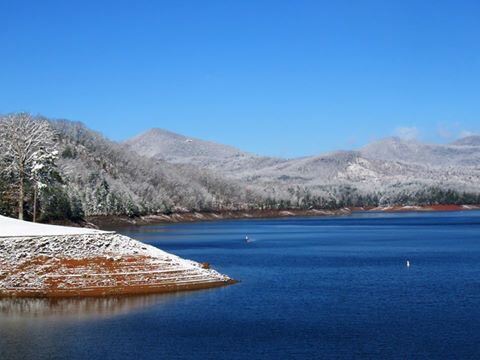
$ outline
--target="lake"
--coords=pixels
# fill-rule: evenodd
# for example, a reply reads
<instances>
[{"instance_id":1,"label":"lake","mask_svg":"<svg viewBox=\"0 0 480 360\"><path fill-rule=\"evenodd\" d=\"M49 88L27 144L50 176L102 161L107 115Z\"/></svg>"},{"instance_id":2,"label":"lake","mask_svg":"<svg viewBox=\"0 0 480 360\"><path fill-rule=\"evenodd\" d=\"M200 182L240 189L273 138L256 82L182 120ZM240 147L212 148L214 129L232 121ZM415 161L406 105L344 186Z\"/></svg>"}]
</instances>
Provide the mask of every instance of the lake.
<instances>
[{"instance_id":1,"label":"lake","mask_svg":"<svg viewBox=\"0 0 480 360\"><path fill-rule=\"evenodd\" d=\"M238 284L222 288L173 294L118 298L65 300L0 300L0 359L219 359L342 358L433 358L472 359L480 357L480 211L449 213L413 213L393 214L359 213L343 217L242 220L125 228L118 231L186 258L211 263L214 268L240 281ZM247 244L244 240L247 234L252 241Z\"/></svg>"}]
</instances>

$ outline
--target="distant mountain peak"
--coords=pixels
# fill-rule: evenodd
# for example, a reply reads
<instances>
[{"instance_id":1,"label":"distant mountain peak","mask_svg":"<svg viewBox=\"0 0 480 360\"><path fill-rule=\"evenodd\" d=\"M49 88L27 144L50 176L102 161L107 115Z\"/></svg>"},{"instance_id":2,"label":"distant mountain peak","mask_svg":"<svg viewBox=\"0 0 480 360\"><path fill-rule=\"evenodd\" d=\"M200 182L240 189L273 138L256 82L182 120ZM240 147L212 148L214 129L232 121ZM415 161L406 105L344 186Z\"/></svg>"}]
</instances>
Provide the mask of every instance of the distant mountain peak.
<instances>
[{"instance_id":1,"label":"distant mountain peak","mask_svg":"<svg viewBox=\"0 0 480 360\"><path fill-rule=\"evenodd\" d=\"M149 157L159 157L172 162L176 162L180 163L191 162L195 163L195 160L210 161L222 161L228 158L250 155L231 146L219 144L214 142L197 139L198 138L189 137L166 130L158 128L153 128L126 141L125 144L139 154Z\"/></svg>"},{"instance_id":2,"label":"distant mountain peak","mask_svg":"<svg viewBox=\"0 0 480 360\"><path fill-rule=\"evenodd\" d=\"M412 145L421 144L419 140L415 139L407 139L396 136L391 136L374 141L367 145L367 146L371 146L383 144L385 145L398 144L405 144Z\"/></svg>"},{"instance_id":3,"label":"distant mountain peak","mask_svg":"<svg viewBox=\"0 0 480 360\"><path fill-rule=\"evenodd\" d=\"M165 129L159 128L152 128L136 136L126 142L136 139L140 138L159 137L168 137L180 139L184 138L186 137L182 135Z\"/></svg>"},{"instance_id":4,"label":"distant mountain peak","mask_svg":"<svg viewBox=\"0 0 480 360\"><path fill-rule=\"evenodd\" d=\"M460 146L480 146L480 135L468 135L470 136L463 137L451 143L451 145Z\"/></svg>"}]
</instances>

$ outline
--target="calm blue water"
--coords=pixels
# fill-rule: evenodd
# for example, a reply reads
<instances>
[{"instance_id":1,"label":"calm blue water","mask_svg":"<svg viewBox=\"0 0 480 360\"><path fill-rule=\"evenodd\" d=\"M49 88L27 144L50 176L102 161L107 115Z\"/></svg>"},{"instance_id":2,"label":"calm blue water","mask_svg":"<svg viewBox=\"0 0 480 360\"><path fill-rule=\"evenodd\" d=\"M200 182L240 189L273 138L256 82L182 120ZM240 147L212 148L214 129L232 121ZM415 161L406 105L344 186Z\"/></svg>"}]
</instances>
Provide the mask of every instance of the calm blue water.
<instances>
[{"instance_id":1,"label":"calm blue water","mask_svg":"<svg viewBox=\"0 0 480 360\"><path fill-rule=\"evenodd\" d=\"M170 295L95 300L41 301L0 301L0 359L181 359L396 358L400 359L425 358L480 359L480 211L436 214L360 214L349 217L230 221L122 229L123 233L184 257L212 264L216 269L242 281L237 285L216 289ZM250 245L243 242L246 233L254 240ZM404 265L407 259L412 263L410 269Z\"/></svg>"}]
</instances>

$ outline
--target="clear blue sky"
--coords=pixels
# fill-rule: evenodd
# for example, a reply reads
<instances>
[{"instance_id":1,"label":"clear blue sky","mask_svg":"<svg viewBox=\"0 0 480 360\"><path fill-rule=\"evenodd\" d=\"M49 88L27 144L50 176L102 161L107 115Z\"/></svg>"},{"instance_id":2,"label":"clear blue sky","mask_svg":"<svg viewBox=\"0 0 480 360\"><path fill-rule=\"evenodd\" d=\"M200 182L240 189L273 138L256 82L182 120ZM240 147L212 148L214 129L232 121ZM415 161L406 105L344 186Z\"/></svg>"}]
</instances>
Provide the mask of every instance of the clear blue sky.
<instances>
[{"instance_id":1,"label":"clear blue sky","mask_svg":"<svg viewBox=\"0 0 480 360\"><path fill-rule=\"evenodd\" d=\"M0 0L0 113L26 111L51 117L78 120L116 140L122 140L153 127L160 127L188 135L230 144L256 153L292 157L339 149L356 148L374 139L397 134L429 141L447 142L463 134L480 131L480 2L431 0L327 1L274 0L164 1L38 1Z\"/></svg>"}]
</instances>

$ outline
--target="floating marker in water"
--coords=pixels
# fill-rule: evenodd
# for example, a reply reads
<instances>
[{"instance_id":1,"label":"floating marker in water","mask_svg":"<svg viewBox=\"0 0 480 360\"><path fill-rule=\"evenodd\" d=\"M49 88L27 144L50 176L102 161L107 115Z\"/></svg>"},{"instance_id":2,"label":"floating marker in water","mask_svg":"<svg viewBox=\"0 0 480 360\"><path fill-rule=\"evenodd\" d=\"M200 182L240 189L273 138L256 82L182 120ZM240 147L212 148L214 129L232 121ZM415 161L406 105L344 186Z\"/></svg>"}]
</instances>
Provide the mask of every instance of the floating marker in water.
<instances>
[{"instance_id":1,"label":"floating marker in water","mask_svg":"<svg viewBox=\"0 0 480 360\"><path fill-rule=\"evenodd\" d=\"M410 262L408 259L406 262L406 266L409 267L410 267Z\"/></svg>"}]
</instances>

